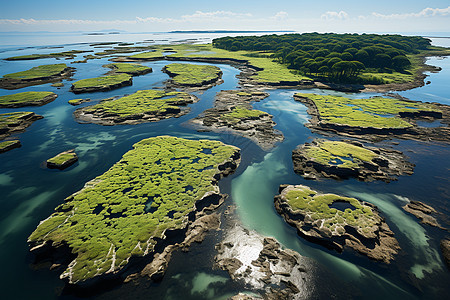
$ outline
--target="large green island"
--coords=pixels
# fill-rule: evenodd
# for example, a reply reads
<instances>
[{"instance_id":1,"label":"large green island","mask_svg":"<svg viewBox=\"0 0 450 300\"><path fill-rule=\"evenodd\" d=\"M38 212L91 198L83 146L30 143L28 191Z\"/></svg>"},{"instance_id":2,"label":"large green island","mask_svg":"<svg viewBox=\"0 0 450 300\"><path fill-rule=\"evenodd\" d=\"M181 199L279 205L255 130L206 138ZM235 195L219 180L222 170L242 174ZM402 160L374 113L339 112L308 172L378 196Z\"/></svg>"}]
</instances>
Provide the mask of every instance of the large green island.
<instances>
[{"instance_id":1,"label":"large green island","mask_svg":"<svg viewBox=\"0 0 450 300\"><path fill-rule=\"evenodd\" d=\"M28 241L37 259L53 259L53 263L65 265L61 278L66 278L70 284L89 284L101 277L116 276L129 265L133 265L137 257L153 257L155 247L163 245L167 236L185 235L188 226L204 208L214 204L220 204L222 196L217 185L218 180L234 171L240 160L240 153L238 148L217 141L203 140L189 140L166 136L141 140L105 173L87 183L83 189L66 198L50 217L44 220L29 237Z\"/></svg>"}]
</instances>

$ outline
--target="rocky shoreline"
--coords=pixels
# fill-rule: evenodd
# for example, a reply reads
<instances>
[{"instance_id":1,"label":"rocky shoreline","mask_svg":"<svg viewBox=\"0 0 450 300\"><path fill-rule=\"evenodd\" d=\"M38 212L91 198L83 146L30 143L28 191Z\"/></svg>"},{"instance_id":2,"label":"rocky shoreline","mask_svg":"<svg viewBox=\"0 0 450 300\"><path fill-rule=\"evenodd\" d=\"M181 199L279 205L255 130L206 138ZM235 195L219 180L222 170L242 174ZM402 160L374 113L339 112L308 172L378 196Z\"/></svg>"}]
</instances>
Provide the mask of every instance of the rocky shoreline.
<instances>
[{"instance_id":1,"label":"rocky shoreline","mask_svg":"<svg viewBox=\"0 0 450 300\"><path fill-rule=\"evenodd\" d=\"M40 115L38 115L32 112L15 112L17 113L12 113L0 114L0 129L0 140L2 140L14 133L24 132L26 128L32 125L32 123L44 117ZM1 124L5 119L9 119L12 118L11 121L7 121L5 125Z\"/></svg>"},{"instance_id":2,"label":"rocky shoreline","mask_svg":"<svg viewBox=\"0 0 450 300\"><path fill-rule=\"evenodd\" d=\"M347 198L329 194L320 194L304 186L280 185L279 195L275 196L274 201L276 210L288 224L296 228L299 235L307 240L337 251L341 252L347 247L352 248L358 252L374 260L390 263L398 252L400 247L391 230L379 213L374 205L352 198ZM306 209L293 208L291 202L306 200ZM335 203L345 203L352 208L347 208L339 213L339 209L329 207ZM327 212L321 212L324 208L322 204L314 204L315 198L321 203L325 198L329 202ZM298 194L298 198L292 199L289 198ZM329 214L328 218L322 214Z\"/></svg>"},{"instance_id":3,"label":"rocky shoreline","mask_svg":"<svg viewBox=\"0 0 450 300\"><path fill-rule=\"evenodd\" d=\"M433 215L437 215L438 213L434 208L426 204L419 201L410 201L410 202L402 207L405 211L413 215L421 221L421 223L440 228L445 230L445 228L441 226Z\"/></svg>"},{"instance_id":4,"label":"rocky shoreline","mask_svg":"<svg viewBox=\"0 0 450 300\"><path fill-rule=\"evenodd\" d=\"M283 141L284 137L281 132L274 129L276 123L272 120L272 116L267 113L253 110L251 103L260 101L266 98L269 94L264 92L248 90L230 90L217 93L215 99L213 108L206 110L197 117L189 122L199 127L198 131L207 131L222 132L226 131L249 138L259 145L264 150L268 150L274 147L276 143ZM236 113L236 117L232 117L233 110L235 112L239 111L242 113ZM260 112L256 114L253 112Z\"/></svg>"},{"instance_id":5,"label":"rocky shoreline","mask_svg":"<svg viewBox=\"0 0 450 300\"><path fill-rule=\"evenodd\" d=\"M402 152L392 149L370 147L366 147L361 143L354 141L336 142L328 141L321 139L316 139L309 143L300 145L292 151L292 159L295 172L307 179L331 178L339 180L352 178L356 178L360 181L369 181L380 180L386 182L396 180L399 175L413 175L414 164L408 162ZM368 160L359 159L357 155L363 151L367 152ZM322 149L323 142L331 144L330 149ZM325 162L320 160L324 155L329 155ZM317 151L325 152L317 154L318 158L313 156ZM348 147L347 152L342 150L343 147ZM339 154L334 155L334 151Z\"/></svg>"},{"instance_id":6,"label":"rocky shoreline","mask_svg":"<svg viewBox=\"0 0 450 300\"><path fill-rule=\"evenodd\" d=\"M227 230L227 233L223 241L216 245L217 254L214 259L217 268L227 271L233 281L239 282L249 287L254 291L258 291L262 296L257 299L304 299L311 295L311 291L308 287L312 284L312 277L309 272L311 268L311 261L292 250L282 248L278 241L273 238L262 236L255 232L245 229L239 225L235 225L234 227ZM232 298L235 299L246 299L244 298Z\"/></svg>"}]
</instances>

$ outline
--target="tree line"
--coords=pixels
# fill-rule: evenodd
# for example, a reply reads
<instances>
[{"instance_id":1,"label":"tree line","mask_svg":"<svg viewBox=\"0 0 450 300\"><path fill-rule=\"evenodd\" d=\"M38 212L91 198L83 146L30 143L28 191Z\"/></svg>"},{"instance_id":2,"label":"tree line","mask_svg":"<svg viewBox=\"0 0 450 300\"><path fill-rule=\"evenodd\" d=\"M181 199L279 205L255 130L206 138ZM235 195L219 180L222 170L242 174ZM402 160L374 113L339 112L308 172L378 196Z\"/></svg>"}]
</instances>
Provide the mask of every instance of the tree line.
<instances>
[{"instance_id":1,"label":"tree line","mask_svg":"<svg viewBox=\"0 0 450 300\"><path fill-rule=\"evenodd\" d=\"M270 56L280 63L285 64L291 69L297 70L306 75L321 77L326 77L331 80L338 81L354 81L362 71L377 72L390 72L395 71L404 72L412 65L406 54L417 54L421 50L427 49L432 42L428 39L417 36L363 34L305 33L303 34L296 34L253 36L225 37L213 39L213 46L219 48L231 51L237 51L241 50L267 52L271 53Z\"/></svg>"}]
</instances>

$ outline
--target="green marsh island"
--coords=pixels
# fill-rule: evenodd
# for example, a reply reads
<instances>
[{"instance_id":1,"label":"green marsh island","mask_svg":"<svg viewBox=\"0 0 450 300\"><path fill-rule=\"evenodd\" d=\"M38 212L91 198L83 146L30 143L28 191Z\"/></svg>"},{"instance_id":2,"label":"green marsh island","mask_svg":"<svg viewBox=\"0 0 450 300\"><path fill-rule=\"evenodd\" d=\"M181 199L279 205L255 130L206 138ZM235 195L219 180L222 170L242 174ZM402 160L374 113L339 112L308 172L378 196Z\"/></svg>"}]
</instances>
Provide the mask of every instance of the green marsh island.
<instances>
[{"instance_id":1,"label":"green marsh island","mask_svg":"<svg viewBox=\"0 0 450 300\"><path fill-rule=\"evenodd\" d=\"M102 276L117 275L137 257L153 256L155 247L163 243L166 235L183 234L199 212L198 208L207 206L222 198L217 183L220 178L233 172L240 160L239 149L217 141L203 140L189 140L167 136L161 136L140 141L105 173L87 183L84 188L65 199L64 203L58 206L50 217L44 220L28 238L32 252L38 253L38 257L49 259L55 253L54 260L58 259L57 252L72 253L66 259L61 277L73 284L86 282Z\"/></svg>"},{"instance_id":2,"label":"green marsh island","mask_svg":"<svg viewBox=\"0 0 450 300\"><path fill-rule=\"evenodd\" d=\"M58 155L57 155L47 160L46 163L47 167L51 169L58 169L62 170L67 168L72 165L76 162L78 161L78 157L74 150L70 150L59 153Z\"/></svg>"},{"instance_id":3,"label":"green marsh island","mask_svg":"<svg viewBox=\"0 0 450 300\"><path fill-rule=\"evenodd\" d=\"M107 99L102 101L98 104L81 108L74 112L74 116L79 122L86 123L94 123L104 125L131 124L136 124L148 122L153 122L172 117L178 117L185 114L189 111L187 105L198 101L198 97L182 92L167 92L160 90L144 90L116 99Z\"/></svg>"},{"instance_id":4,"label":"green marsh island","mask_svg":"<svg viewBox=\"0 0 450 300\"><path fill-rule=\"evenodd\" d=\"M3 264L12 277L4 281L15 291L6 293L6 298L28 298L37 291L45 291L40 298L62 298L247 299L342 299L373 297L377 299L444 298L448 291L445 264L448 229L448 144L450 140L450 106L437 68L426 63L440 65L448 78L448 61L428 57L450 56L450 49L431 45L432 39L415 36L365 34L234 32L231 37L219 32L196 36L192 32L166 33L106 32L72 32L70 38L89 42L0 51L6 74L0 80L0 89L24 89L19 92L3 90L0 100L0 153L23 146L0 156L5 158L0 166L0 194L14 201L5 206L0 241L9 246L0 248L7 262ZM46 270L34 271L43 267L58 273L61 282ZM26 128L44 115L46 119L30 129ZM130 23L163 23L138 19ZM30 259L16 254L31 251ZM143 40L130 42L134 35Z\"/></svg>"},{"instance_id":5,"label":"green marsh island","mask_svg":"<svg viewBox=\"0 0 450 300\"><path fill-rule=\"evenodd\" d=\"M51 82L59 82L63 79L69 78L71 76L74 69L69 67L65 64L52 64L50 65L43 65L36 67L34 67L28 70L14 73L7 74L0 78L0 88L7 89L11 90L35 85L39 85Z\"/></svg>"},{"instance_id":6,"label":"green marsh island","mask_svg":"<svg viewBox=\"0 0 450 300\"><path fill-rule=\"evenodd\" d=\"M358 252L372 259L390 263L401 248L383 217L379 215L377 208L372 204L354 198L344 197L333 194L323 194L302 185L281 185L280 194L275 197L275 207L277 211L289 225L297 228L299 235L310 241L341 252L346 247L352 248Z\"/></svg>"},{"instance_id":7,"label":"green marsh island","mask_svg":"<svg viewBox=\"0 0 450 300\"><path fill-rule=\"evenodd\" d=\"M57 98L56 94L52 92L21 92L23 93L11 94L13 95L0 96L0 108L4 107L5 108L14 108L28 106L39 106L44 105L53 101Z\"/></svg>"},{"instance_id":8,"label":"green marsh island","mask_svg":"<svg viewBox=\"0 0 450 300\"><path fill-rule=\"evenodd\" d=\"M17 148L21 147L21 144L19 140L10 140L6 141L0 142L0 153L3 153L11 150Z\"/></svg>"},{"instance_id":9,"label":"green marsh island","mask_svg":"<svg viewBox=\"0 0 450 300\"><path fill-rule=\"evenodd\" d=\"M361 181L367 181L380 180L388 182L397 179L396 176L403 175L412 175L414 166L401 152L393 149L389 149L364 146L362 143L351 141L346 142L340 141L331 141L320 139L316 139L309 143L299 146L293 151L292 158L295 172L307 179L329 178L340 179L356 178Z\"/></svg>"},{"instance_id":10,"label":"green marsh island","mask_svg":"<svg viewBox=\"0 0 450 300\"><path fill-rule=\"evenodd\" d=\"M134 76L144 75L152 72L152 68L144 66L139 64L127 63L111 63L113 64L108 64L103 66L103 67L112 69L109 73L114 74L124 73L127 74Z\"/></svg>"},{"instance_id":11,"label":"green marsh island","mask_svg":"<svg viewBox=\"0 0 450 300\"><path fill-rule=\"evenodd\" d=\"M418 140L450 141L450 110L450 106L436 103L425 103L402 98L374 97L366 99L352 99L347 97L300 93L295 93L294 99L306 105L311 116L308 127L319 132L331 132L347 136L362 137L373 140L380 140L393 137ZM444 125L437 127L423 127L417 125L416 120L425 120L429 122L438 120Z\"/></svg>"},{"instance_id":12,"label":"green marsh island","mask_svg":"<svg viewBox=\"0 0 450 300\"><path fill-rule=\"evenodd\" d=\"M132 85L132 76L127 74L116 74L114 75L110 75L98 77L94 78L82 79L73 83L72 82L71 91L76 94L101 91L107 91L119 88L124 86L128 86Z\"/></svg>"},{"instance_id":13,"label":"green marsh island","mask_svg":"<svg viewBox=\"0 0 450 300\"><path fill-rule=\"evenodd\" d=\"M199 65L179 63L174 63L165 66L162 71L166 73L172 78L170 82L171 86L178 87L200 87L207 88L212 86L223 82L221 80L222 72L219 67L208 65Z\"/></svg>"}]
</instances>

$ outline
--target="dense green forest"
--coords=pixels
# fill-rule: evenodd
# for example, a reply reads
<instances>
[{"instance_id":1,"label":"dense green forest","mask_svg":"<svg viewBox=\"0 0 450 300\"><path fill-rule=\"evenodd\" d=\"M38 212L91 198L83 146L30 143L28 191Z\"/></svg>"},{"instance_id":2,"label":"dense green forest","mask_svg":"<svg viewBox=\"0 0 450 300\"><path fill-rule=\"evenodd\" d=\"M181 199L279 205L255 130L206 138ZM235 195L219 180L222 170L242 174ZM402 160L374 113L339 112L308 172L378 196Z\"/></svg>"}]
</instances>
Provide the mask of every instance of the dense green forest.
<instances>
[{"instance_id":1,"label":"dense green forest","mask_svg":"<svg viewBox=\"0 0 450 300\"><path fill-rule=\"evenodd\" d=\"M297 34L227 37L218 38L213 40L214 47L232 51L237 51L241 50L266 52L278 62L286 65L291 69L297 70L303 74L337 82L356 82L365 83L357 76L362 72L369 72L373 73L380 72L388 73L395 72L406 72L412 66L407 54L417 54L421 50L426 50L431 44L431 40L417 36L362 34L305 33ZM369 81L376 81L375 77ZM374 83L384 83L382 82L370 82Z\"/></svg>"}]
</instances>

